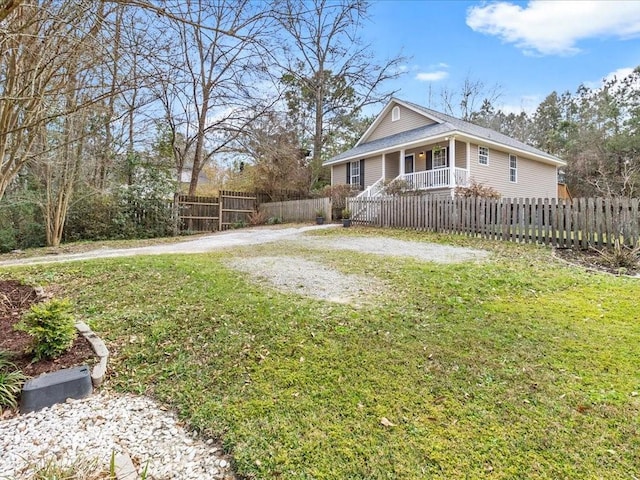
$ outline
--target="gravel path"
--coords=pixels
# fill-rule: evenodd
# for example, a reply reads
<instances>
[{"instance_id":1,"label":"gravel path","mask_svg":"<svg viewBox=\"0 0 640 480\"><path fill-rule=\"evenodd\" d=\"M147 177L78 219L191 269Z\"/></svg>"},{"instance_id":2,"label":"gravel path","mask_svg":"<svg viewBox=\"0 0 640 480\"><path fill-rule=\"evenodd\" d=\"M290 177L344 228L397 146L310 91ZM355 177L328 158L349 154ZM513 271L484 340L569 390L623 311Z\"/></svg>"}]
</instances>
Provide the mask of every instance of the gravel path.
<instances>
[{"instance_id":1,"label":"gravel path","mask_svg":"<svg viewBox=\"0 0 640 480\"><path fill-rule=\"evenodd\" d=\"M231 267L247 273L261 282L265 282L280 290L295 293L309 297L335 302L357 304L381 291L384 287L382 282L374 278L357 275L347 275L316 262L297 257L275 257L234 258L226 263Z\"/></svg>"},{"instance_id":2,"label":"gravel path","mask_svg":"<svg viewBox=\"0 0 640 480\"><path fill-rule=\"evenodd\" d=\"M191 435L182 427L173 414L146 397L102 393L84 399L62 404L0 422L0 478L31 479L30 473L25 467L45 464L50 458L56 458L59 465L72 464L76 458L95 459L108 471L112 452L129 454L134 463L143 466L148 463L148 478L156 480L167 479L235 479L229 468L229 461L212 440L203 441Z\"/></svg>"}]
</instances>

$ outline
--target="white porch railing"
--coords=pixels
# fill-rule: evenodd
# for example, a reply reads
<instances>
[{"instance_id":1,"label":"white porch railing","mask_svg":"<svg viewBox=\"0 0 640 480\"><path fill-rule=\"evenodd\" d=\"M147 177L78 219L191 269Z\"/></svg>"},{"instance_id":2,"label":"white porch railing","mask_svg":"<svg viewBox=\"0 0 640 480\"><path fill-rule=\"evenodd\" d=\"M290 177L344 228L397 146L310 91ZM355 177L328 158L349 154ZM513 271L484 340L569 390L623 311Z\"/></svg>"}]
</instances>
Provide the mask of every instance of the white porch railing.
<instances>
[{"instance_id":1,"label":"white porch railing","mask_svg":"<svg viewBox=\"0 0 640 480\"><path fill-rule=\"evenodd\" d=\"M382 191L384 187L384 178L381 178L373 184L368 187L355 197L358 198L367 198L379 196Z\"/></svg>"},{"instance_id":2,"label":"white porch railing","mask_svg":"<svg viewBox=\"0 0 640 480\"><path fill-rule=\"evenodd\" d=\"M446 168L432 170L422 171L399 175L398 178L406 181L410 189L415 190L423 190L435 188L450 187L450 170ZM466 186L468 178L468 170L455 167L455 186Z\"/></svg>"}]
</instances>

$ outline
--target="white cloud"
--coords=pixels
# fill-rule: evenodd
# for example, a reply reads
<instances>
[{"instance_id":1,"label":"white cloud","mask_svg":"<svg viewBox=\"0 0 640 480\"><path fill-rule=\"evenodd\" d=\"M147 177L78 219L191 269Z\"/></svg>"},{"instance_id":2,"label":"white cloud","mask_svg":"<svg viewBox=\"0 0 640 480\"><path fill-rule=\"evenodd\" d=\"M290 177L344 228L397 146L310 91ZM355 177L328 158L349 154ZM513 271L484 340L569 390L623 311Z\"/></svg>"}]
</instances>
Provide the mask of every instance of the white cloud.
<instances>
[{"instance_id":1,"label":"white cloud","mask_svg":"<svg viewBox=\"0 0 640 480\"><path fill-rule=\"evenodd\" d=\"M448 77L449 73L443 70L438 70L431 72L421 72L416 75L415 79L421 81L429 82L438 81L442 80Z\"/></svg>"},{"instance_id":2,"label":"white cloud","mask_svg":"<svg viewBox=\"0 0 640 480\"><path fill-rule=\"evenodd\" d=\"M640 36L640 2L628 0L586 0L572 1L560 0L554 1L532 0L525 6L503 1L472 7L468 10L466 22L469 27L478 32L497 36L507 43L512 43L526 52L547 55L569 55L577 53L580 49L575 45L581 40L592 38L605 38L612 37L624 39Z\"/></svg>"}]
</instances>

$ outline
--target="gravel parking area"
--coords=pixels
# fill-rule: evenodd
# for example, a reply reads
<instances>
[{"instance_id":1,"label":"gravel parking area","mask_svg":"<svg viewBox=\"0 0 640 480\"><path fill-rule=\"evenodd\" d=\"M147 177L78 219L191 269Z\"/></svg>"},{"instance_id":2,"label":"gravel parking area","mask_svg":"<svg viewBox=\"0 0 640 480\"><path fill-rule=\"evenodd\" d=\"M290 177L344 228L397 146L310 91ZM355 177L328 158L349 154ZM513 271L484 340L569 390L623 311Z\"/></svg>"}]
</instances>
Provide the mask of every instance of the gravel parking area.
<instances>
[{"instance_id":1,"label":"gravel parking area","mask_svg":"<svg viewBox=\"0 0 640 480\"><path fill-rule=\"evenodd\" d=\"M299 294L305 296L340 303L360 303L373 296L384 288L384 283L374 278L357 275L347 275L316 262L297 257L283 256L264 257L234 258L227 263L231 267L249 274L259 282L268 284L279 290Z\"/></svg>"}]
</instances>

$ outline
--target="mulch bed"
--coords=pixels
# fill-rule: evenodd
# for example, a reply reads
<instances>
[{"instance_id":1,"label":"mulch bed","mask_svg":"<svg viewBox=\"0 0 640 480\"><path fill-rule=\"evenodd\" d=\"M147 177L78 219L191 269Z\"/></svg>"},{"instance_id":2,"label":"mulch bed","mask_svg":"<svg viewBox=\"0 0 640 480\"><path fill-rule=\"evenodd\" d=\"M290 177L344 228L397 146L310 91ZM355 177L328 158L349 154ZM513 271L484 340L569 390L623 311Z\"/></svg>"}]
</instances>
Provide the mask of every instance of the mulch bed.
<instances>
[{"instance_id":1,"label":"mulch bed","mask_svg":"<svg viewBox=\"0 0 640 480\"><path fill-rule=\"evenodd\" d=\"M611 265L601 253L595 250L591 249L582 250L582 249L559 248L555 250L556 256L568 262L591 269L605 272L617 275L623 274L632 276L636 275L640 275L640 261L636 262L635 266L630 266L623 269Z\"/></svg>"},{"instance_id":2,"label":"mulch bed","mask_svg":"<svg viewBox=\"0 0 640 480\"><path fill-rule=\"evenodd\" d=\"M90 345L84 337L78 336L73 345L68 351L56 359L33 362L33 356L24 352L31 343L31 337L23 332L17 331L12 327L20 320L22 315L35 303L41 301L34 288L12 280L0 280L0 351L8 352L14 365L26 375L33 377L66 368L93 362L93 351Z\"/></svg>"}]
</instances>

